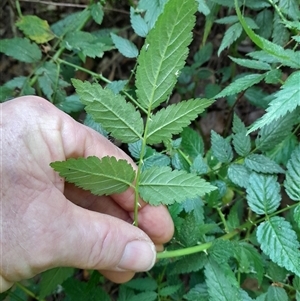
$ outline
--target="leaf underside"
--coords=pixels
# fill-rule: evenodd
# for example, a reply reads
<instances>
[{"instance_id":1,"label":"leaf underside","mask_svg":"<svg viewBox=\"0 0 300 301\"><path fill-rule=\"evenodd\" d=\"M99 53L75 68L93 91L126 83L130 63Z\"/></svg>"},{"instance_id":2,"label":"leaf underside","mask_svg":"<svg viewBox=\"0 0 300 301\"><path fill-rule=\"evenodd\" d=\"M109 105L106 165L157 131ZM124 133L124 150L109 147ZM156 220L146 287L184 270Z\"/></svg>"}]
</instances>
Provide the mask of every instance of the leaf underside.
<instances>
[{"instance_id":1,"label":"leaf underside","mask_svg":"<svg viewBox=\"0 0 300 301\"><path fill-rule=\"evenodd\" d=\"M100 159L94 156L86 158L80 158L76 159L72 158L62 162L58 161L51 163L50 166L69 182L74 184L79 187L90 191L96 195L108 195L125 191L132 183L135 177L135 172L130 164L125 160L118 160L114 157L104 157Z\"/></svg>"}]
</instances>

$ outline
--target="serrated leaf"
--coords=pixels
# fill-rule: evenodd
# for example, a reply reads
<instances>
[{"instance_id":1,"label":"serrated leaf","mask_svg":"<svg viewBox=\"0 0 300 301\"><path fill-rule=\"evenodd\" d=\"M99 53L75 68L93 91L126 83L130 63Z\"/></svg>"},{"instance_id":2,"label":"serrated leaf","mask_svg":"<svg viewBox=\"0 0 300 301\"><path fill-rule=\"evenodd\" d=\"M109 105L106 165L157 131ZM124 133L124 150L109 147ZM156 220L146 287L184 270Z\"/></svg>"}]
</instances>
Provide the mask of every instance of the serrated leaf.
<instances>
[{"instance_id":1,"label":"serrated leaf","mask_svg":"<svg viewBox=\"0 0 300 301\"><path fill-rule=\"evenodd\" d=\"M138 65L136 73L136 84L138 100L141 105L146 109L150 108L152 110L166 100L173 89L180 71L184 66L188 51L187 47L190 43L192 39L191 31L195 22L196 2L193 0L171 0L166 3L163 13L159 17L154 28L148 34L144 45L138 58Z\"/></svg>"},{"instance_id":2,"label":"serrated leaf","mask_svg":"<svg viewBox=\"0 0 300 301\"><path fill-rule=\"evenodd\" d=\"M284 182L284 185L286 192L292 200L296 201L300 201L300 145L298 145L298 146L293 152L290 159L287 164L287 167L286 178Z\"/></svg>"},{"instance_id":3,"label":"serrated leaf","mask_svg":"<svg viewBox=\"0 0 300 301\"><path fill-rule=\"evenodd\" d=\"M268 108L266 110L266 114L253 124L248 132L250 133L260 128L285 115L289 112L294 111L300 104L300 84L299 86L300 78L300 71L296 71L290 75L281 88L275 95L275 99L271 101Z\"/></svg>"},{"instance_id":4,"label":"serrated leaf","mask_svg":"<svg viewBox=\"0 0 300 301\"><path fill-rule=\"evenodd\" d=\"M277 163L265 156L260 154L252 154L245 158L245 166L254 171L263 173L271 174L278 173L284 173L284 171Z\"/></svg>"},{"instance_id":5,"label":"serrated leaf","mask_svg":"<svg viewBox=\"0 0 300 301\"><path fill-rule=\"evenodd\" d=\"M69 114L72 112L79 112L83 110L84 106L80 101L78 95L69 95L71 96L67 96L63 102L56 103L55 106L62 110L63 111Z\"/></svg>"},{"instance_id":6,"label":"serrated leaf","mask_svg":"<svg viewBox=\"0 0 300 301\"><path fill-rule=\"evenodd\" d=\"M282 71L278 69L275 69L271 70L266 73L265 82L268 84L279 84L281 81L281 79L283 75L282 76Z\"/></svg>"},{"instance_id":7,"label":"serrated leaf","mask_svg":"<svg viewBox=\"0 0 300 301\"><path fill-rule=\"evenodd\" d=\"M62 46L71 51L72 50L76 52L79 52L86 56L93 58L97 57L101 58L106 50L110 50L112 46L105 45L104 43L100 42L98 38L90 33L82 31L76 31L67 33L62 42Z\"/></svg>"},{"instance_id":8,"label":"serrated leaf","mask_svg":"<svg viewBox=\"0 0 300 301\"><path fill-rule=\"evenodd\" d=\"M115 80L117 81L113 81L109 83L106 87L107 88L109 88L111 90L116 94L117 94L122 91L128 82L128 80Z\"/></svg>"},{"instance_id":9,"label":"serrated leaf","mask_svg":"<svg viewBox=\"0 0 300 301\"><path fill-rule=\"evenodd\" d=\"M133 7L130 7L130 19L131 25L134 31L138 36L142 37L146 37L149 31L149 28L146 22L141 16L139 13L137 13Z\"/></svg>"},{"instance_id":10,"label":"serrated leaf","mask_svg":"<svg viewBox=\"0 0 300 301\"><path fill-rule=\"evenodd\" d=\"M142 291L153 291L157 289L157 282L152 278L137 278L129 281L124 284L125 286L135 290Z\"/></svg>"},{"instance_id":11,"label":"serrated leaf","mask_svg":"<svg viewBox=\"0 0 300 301\"><path fill-rule=\"evenodd\" d=\"M196 0L198 3L198 11L202 13L206 16L208 16L209 15L211 11L209 6L207 4L205 0Z\"/></svg>"},{"instance_id":12,"label":"serrated leaf","mask_svg":"<svg viewBox=\"0 0 300 301\"><path fill-rule=\"evenodd\" d=\"M271 10L267 9L263 9L263 10L257 13L256 18L256 22L259 28L256 31L258 35L266 39L268 39L271 37L272 31L272 26L269 25L272 24L273 20L273 13Z\"/></svg>"},{"instance_id":13,"label":"serrated leaf","mask_svg":"<svg viewBox=\"0 0 300 301\"><path fill-rule=\"evenodd\" d=\"M181 133L181 140L180 147L186 155L187 155L191 158L195 158L199 155L203 155L204 153L204 143L202 138L199 133L189 127L185 127Z\"/></svg>"},{"instance_id":14,"label":"serrated leaf","mask_svg":"<svg viewBox=\"0 0 300 301\"><path fill-rule=\"evenodd\" d=\"M152 116L148 123L147 142L148 144L152 144L159 143L172 137L172 135L180 133L184 127L188 126L192 120L194 120L197 116L199 114L203 112L205 108L212 104L212 100L202 99L189 99L191 100L181 102L177 104L170 105L162 109Z\"/></svg>"},{"instance_id":15,"label":"serrated leaf","mask_svg":"<svg viewBox=\"0 0 300 301\"><path fill-rule=\"evenodd\" d=\"M275 121L273 121L269 124L262 127L262 128L258 133L255 143L257 148L262 151L267 151L271 150L282 142L291 132L293 126L298 115L296 110L295 111L280 118Z\"/></svg>"},{"instance_id":16,"label":"serrated leaf","mask_svg":"<svg viewBox=\"0 0 300 301\"><path fill-rule=\"evenodd\" d=\"M83 82L74 79L72 82L82 102L87 105L86 108L87 113L91 115L96 122L101 123L106 130L110 132L112 136L126 143L130 143L142 139L143 127L143 121L140 114L131 103L127 103L124 97L120 95L115 95L110 89L104 89L98 84L91 84L88 82Z\"/></svg>"},{"instance_id":17,"label":"serrated leaf","mask_svg":"<svg viewBox=\"0 0 300 301\"><path fill-rule=\"evenodd\" d=\"M196 219L194 215L190 214L185 217L184 222L181 226L180 230L178 232L178 238L177 238L180 242L180 244L186 247L188 247L195 246L199 241L202 234L200 231L199 225L196 221Z\"/></svg>"},{"instance_id":18,"label":"serrated leaf","mask_svg":"<svg viewBox=\"0 0 300 301\"><path fill-rule=\"evenodd\" d=\"M170 264L171 268L170 273L170 275L187 274L201 270L203 268L207 261L207 256L203 253L197 253L186 256L184 256L180 258L175 262Z\"/></svg>"},{"instance_id":19,"label":"serrated leaf","mask_svg":"<svg viewBox=\"0 0 300 301\"><path fill-rule=\"evenodd\" d=\"M101 25L101 24L103 20L104 13L103 8L100 2L95 2L97 3L93 3L90 7L91 15L93 19L97 24Z\"/></svg>"},{"instance_id":20,"label":"serrated leaf","mask_svg":"<svg viewBox=\"0 0 300 301\"><path fill-rule=\"evenodd\" d=\"M273 301L277 300L284 301L288 301L289 299L289 298L286 292L283 288L279 287L276 287L271 285L271 286L268 287L267 295L266 296L265 301Z\"/></svg>"},{"instance_id":21,"label":"serrated leaf","mask_svg":"<svg viewBox=\"0 0 300 301\"><path fill-rule=\"evenodd\" d=\"M241 132L233 135L233 140L232 142L235 150L239 155L244 157L248 155L251 150L251 141L249 136L245 134L247 133L245 132Z\"/></svg>"},{"instance_id":22,"label":"serrated leaf","mask_svg":"<svg viewBox=\"0 0 300 301\"><path fill-rule=\"evenodd\" d=\"M229 163L233 158L233 152L231 147L229 141L225 139L217 133L216 132L212 130L211 133L211 141L212 147L211 145L213 155L222 163Z\"/></svg>"},{"instance_id":23,"label":"serrated leaf","mask_svg":"<svg viewBox=\"0 0 300 301\"><path fill-rule=\"evenodd\" d=\"M181 288L182 284L177 284L179 285L169 285L160 289L159 294L159 295L164 297L168 297L175 293Z\"/></svg>"},{"instance_id":24,"label":"serrated leaf","mask_svg":"<svg viewBox=\"0 0 300 301\"><path fill-rule=\"evenodd\" d=\"M57 161L50 164L50 165L55 171L59 172L60 176L65 177L68 182L73 183L77 186L86 190L90 190L94 195L109 195L115 193L120 193L126 190L132 183L135 177L135 172L130 164L125 160L118 160L114 157L110 157L106 156L101 159L95 156L91 156L87 158L79 158L77 159L71 158L65 161Z\"/></svg>"},{"instance_id":25,"label":"serrated leaf","mask_svg":"<svg viewBox=\"0 0 300 301\"><path fill-rule=\"evenodd\" d=\"M269 176L253 173L250 176L247 189L246 190L247 194L246 198L249 206L251 210L259 215L270 214L276 211L280 204L281 199L280 190L280 186L275 176Z\"/></svg>"},{"instance_id":26,"label":"serrated leaf","mask_svg":"<svg viewBox=\"0 0 300 301\"><path fill-rule=\"evenodd\" d=\"M207 173L209 169L207 163L206 163L201 155L198 155L193 161L191 166L190 167L190 172L199 175L205 174Z\"/></svg>"},{"instance_id":27,"label":"serrated leaf","mask_svg":"<svg viewBox=\"0 0 300 301\"><path fill-rule=\"evenodd\" d=\"M266 221L262 223L258 226L256 235L259 242L264 253L269 256L271 260L281 266L294 273L298 276L300 276L300 254L299 249L300 245L297 239L297 235L293 229L290 223L283 218L278 216L275 216Z\"/></svg>"},{"instance_id":28,"label":"serrated leaf","mask_svg":"<svg viewBox=\"0 0 300 301\"><path fill-rule=\"evenodd\" d=\"M196 198L194 199L188 199L182 203L181 202L181 207L183 208L185 212L189 213L193 212L193 215L197 224L199 225L203 224L204 218L204 211L203 206L204 206L203 202L200 198Z\"/></svg>"},{"instance_id":29,"label":"serrated leaf","mask_svg":"<svg viewBox=\"0 0 300 301\"><path fill-rule=\"evenodd\" d=\"M184 300L193 301L198 300L205 301L209 301L209 298L207 290L207 286L204 284L195 284L197 285L190 290L189 289L188 293L183 296Z\"/></svg>"},{"instance_id":30,"label":"serrated leaf","mask_svg":"<svg viewBox=\"0 0 300 301\"><path fill-rule=\"evenodd\" d=\"M227 174L230 180L235 184L241 187L246 188L247 188L249 180L250 175L250 171L243 165L239 164L232 163L234 164L230 164Z\"/></svg>"},{"instance_id":31,"label":"serrated leaf","mask_svg":"<svg viewBox=\"0 0 300 301\"><path fill-rule=\"evenodd\" d=\"M231 95L233 95L241 92L258 83L264 79L265 75L266 74L250 74L244 76L237 79L215 96L215 98L219 98L224 97Z\"/></svg>"},{"instance_id":32,"label":"serrated leaf","mask_svg":"<svg viewBox=\"0 0 300 301\"><path fill-rule=\"evenodd\" d=\"M21 90L20 96L21 95L35 95L35 90L34 88L30 86L30 81L28 77L23 76L19 76L12 79L5 83L3 87L5 87L13 91L14 90L17 88L17 89ZM3 97L1 93L0 92L1 98Z\"/></svg>"},{"instance_id":33,"label":"serrated leaf","mask_svg":"<svg viewBox=\"0 0 300 301\"><path fill-rule=\"evenodd\" d=\"M100 123L96 123L93 119L89 114L87 114L85 119L84 122L85 125L93 129L98 132L105 137L108 138L108 134Z\"/></svg>"},{"instance_id":34,"label":"serrated leaf","mask_svg":"<svg viewBox=\"0 0 300 301\"><path fill-rule=\"evenodd\" d=\"M10 56L22 62L29 63L35 63L41 60L42 56L42 54L39 48L36 43L31 43L27 38L23 38L15 37L16 38L8 39L4 39L0 40L0 52L4 53L5 55Z\"/></svg>"},{"instance_id":35,"label":"serrated leaf","mask_svg":"<svg viewBox=\"0 0 300 301\"><path fill-rule=\"evenodd\" d=\"M16 22L16 26L30 39L34 41L39 44L45 43L53 39L55 36L51 30L49 25L47 21L43 20L38 17L34 15L25 15L27 16L23 16Z\"/></svg>"},{"instance_id":36,"label":"serrated leaf","mask_svg":"<svg viewBox=\"0 0 300 301\"><path fill-rule=\"evenodd\" d=\"M220 56L220 55L223 50L231 45L241 36L243 29L240 23L235 23L227 29L225 33L218 51L218 56Z\"/></svg>"},{"instance_id":37,"label":"serrated leaf","mask_svg":"<svg viewBox=\"0 0 300 301\"><path fill-rule=\"evenodd\" d=\"M157 293L152 291L147 291L149 292L144 292L137 294L129 299L125 300L128 301L142 301L140 300L147 301L156 301L157 299Z\"/></svg>"},{"instance_id":38,"label":"serrated leaf","mask_svg":"<svg viewBox=\"0 0 300 301\"><path fill-rule=\"evenodd\" d=\"M41 276L41 280L39 283L40 290L39 294L39 298L42 299L49 295L56 289L58 285L62 284L65 280L72 276L74 272L74 268L64 267L65 268L60 267L58 268L50 269L50 270L43 272Z\"/></svg>"},{"instance_id":39,"label":"serrated leaf","mask_svg":"<svg viewBox=\"0 0 300 301\"><path fill-rule=\"evenodd\" d=\"M128 58L135 58L137 57L139 52L138 51L137 47L129 40L116 35L117 34L112 33L110 34L115 46L122 55Z\"/></svg>"},{"instance_id":40,"label":"serrated leaf","mask_svg":"<svg viewBox=\"0 0 300 301\"><path fill-rule=\"evenodd\" d=\"M144 200L152 205L168 204L172 204L175 202L181 203L188 198L193 198L205 195L216 188L204 180L192 174L190 174L184 171L172 170L168 167L154 167L144 171L141 175L139 186L140 187L139 191L141 196Z\"/></svg>"},{"instance_id":41,"label":"serrated leaf","mask_svg":"<svg viewBox=\"0 0 300 301\"><path fill-rule=\"evenodd\" d=\"M261 62L261 61L246 59L242 59L236 58L229 56L232 61L241 66L248 68L260 70L271 70L271 66L267 63Z\"/></svg>"},{"instance_id":42,"label":"serrated leaf","mask_svg":"<svg viewBox=\"0 0 300 301\"><path fill-rule=\"evenodd\" d=\"M238 301L242 301L237 284L232 282L230 277L228 278L221 266L214 261L215 260L211 260L206 264L204 273L206 278L206 282L208 289L210 300L227 301L231 301L233 300Z\"/></svg>"}]
</instances>

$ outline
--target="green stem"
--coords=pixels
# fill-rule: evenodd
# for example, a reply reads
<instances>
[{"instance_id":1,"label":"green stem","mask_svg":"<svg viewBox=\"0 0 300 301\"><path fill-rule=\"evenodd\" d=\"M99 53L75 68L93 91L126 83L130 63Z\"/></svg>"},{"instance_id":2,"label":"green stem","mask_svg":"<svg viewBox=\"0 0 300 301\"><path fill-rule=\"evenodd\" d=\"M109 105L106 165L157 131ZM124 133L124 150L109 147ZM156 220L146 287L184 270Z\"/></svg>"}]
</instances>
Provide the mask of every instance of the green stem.
<instances>
[{"instance_id":1,"label":"green stem","mask_svg":"<svg viewBox=\"0 0 300 301\"><path fill-rule=\"evenodd\" d=\"M46 301L45 299L41 299L39 298L31 291L26 287L22 285L22 284L18 282L17 284L16 282L16 286L17 286L30 297L40 301Z\"/></svg>"},{"instance_id":2,"label":"green stem","mask_svg":"<svg viewBox=\"0 0 300 301\"><path fill-rule=\"evenodd\" d=\"M19 1L18 0L14 3L16 4L16 9L20 18L22 18L23 17L22 12L21 10Z\"/></svg>"},{"instance_id":3,"label":"green stem","mask_svg":"<svg viewBox=\"0 0 300 301\"><path fill-rule=\"evenodd\" d=\"M181 249L169 251L165 251L157 253L157 259L161 259L177 257L184 256L200 252L205 252L211 247L213 242L207 242L209 243L204 243L200 245ZM217 239L229 240L241 232L247 230L248 228L258 224L266 220L266 216L265 216L253 221L249 220L236 229L224 235ZM294 205L288 206L269 215L268 219L279 214L292 209L299 205L299 203L295 203Z\"/></svg>"},{"instance_id":4,"label":"green stem","mask_svg":"<svg viewBox=\"0 0 300 301\"><path fill-rule=\"evenodd\" d=\"M225 217L222 211L218 206L217 208L216 208L219 215L224 226L225 232L228 233L229 233L229 232L226 220L225 221Z\"/></svg>"}]
</instances>

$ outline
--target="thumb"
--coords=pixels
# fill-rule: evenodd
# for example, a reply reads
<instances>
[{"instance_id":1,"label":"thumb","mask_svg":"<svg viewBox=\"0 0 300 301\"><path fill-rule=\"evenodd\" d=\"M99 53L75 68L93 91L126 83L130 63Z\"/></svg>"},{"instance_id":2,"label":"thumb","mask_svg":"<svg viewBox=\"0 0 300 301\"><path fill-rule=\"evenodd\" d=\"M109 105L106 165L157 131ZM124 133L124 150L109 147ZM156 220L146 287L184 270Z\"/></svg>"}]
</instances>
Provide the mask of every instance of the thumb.
<instances>
[{"instance_id":1,"label":"thumb","mask_svg":"<svg viewBox=\"0 0 300 301\"><path fill-rule=\"evenodd\" d=\"M56 259L55 266L70 266L78 268L117 271L145 271L151 269L155 262L156 256L155 246L149 237L141 230L124 221L114 217L96 212L90 211L77 206L68 201L68 213L62 219L63 225L59 226L61 234L56 233L56 236L62 238L55 247Z\"/></svg>"}]
</instances>

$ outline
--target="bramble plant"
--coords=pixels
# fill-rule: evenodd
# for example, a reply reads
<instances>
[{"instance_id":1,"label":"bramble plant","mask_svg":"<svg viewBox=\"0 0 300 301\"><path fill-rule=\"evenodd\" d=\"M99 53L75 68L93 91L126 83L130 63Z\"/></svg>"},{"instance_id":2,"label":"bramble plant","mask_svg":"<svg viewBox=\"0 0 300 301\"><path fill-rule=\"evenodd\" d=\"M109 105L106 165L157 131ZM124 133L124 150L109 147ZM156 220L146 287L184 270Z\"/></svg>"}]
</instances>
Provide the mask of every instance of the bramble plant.
<instances>
[{"instance_id":1,"label":"bramble plant","mask_svg":"<svg viewBox=\"0 0 300 301\"><path fill-rule=\"evenodd\" d=\"M296 0L263 1L173 0L155 2L142 0L130 9L131 26L137 36L145 39L140 50L133 42L118 35L116 29L108 33L89 33L82 30L91 17L98 24L102 24L104 2L93 2L82 12L71 15L50 27L46 21L34 16L21 16L16 25L28 37L0 40L0 51L21 61L36 64L28 77L18 77L0 87L2 100L9 99L19 89L20 94L41 94L67 113L86 111L85 123L93 128L122 142L137 163L137 171L127 161L108 156L101 158L94 157L70 159L51 163L52 168L68 181L97 195L106 195L123 192L130 187L135 191L134 225L138 226L139 197L152 206L164 204L168 207L175 225L175 235L164 251L157 254L158 262L151 271L119 286L116 298L103 288L104 279L96 272L91 272L87 284L72 277L75 269L65 268L53 269L42 274L39 287L18 285L17 289L42 300L60 285L66 300L192 300L256 301L271 300L300 300L300 145L299 141L300 117L300 53L299 49L300 13ZM80 66L80 60L85 61L86 57L100 57L115 47L124 57L136 59L136 64L126 80L110 81L103 76ZM204 67L212 55L212 44L207 41L213 23L227 26L218 50L218 56L228 50L229 65L218 71L222 78L219 83L209 84L201 97L196 97L196 85L209 78L212 71ZM223 136L212 129L208 148L196 123L192 123L219 99L226 99L232 115ZM243 97L254 106L265 109L265 114L248 127L233 110ZM186 65L197 10L205 16L204 32L201 47ZM90 82L73 78L60 67L67 66L83 71L93 77ZM52 41L54 54L43 58L39 45ZM252 50L245 56L238 52L238 45L245 40L251 40ZM174 90L187 98L177 103L168 103ZM71 81L77 93L68 97L65 89ZM257 85L272 87L272 93L268 94ZM229 16L217 18L221 9ZM13 301L15 292L8 292ZM243 71L236 75L237 68ZM20 53L20 47L27 50ZM105 88L98 81L106 83Z\"/></svg>"}]
</instances>

